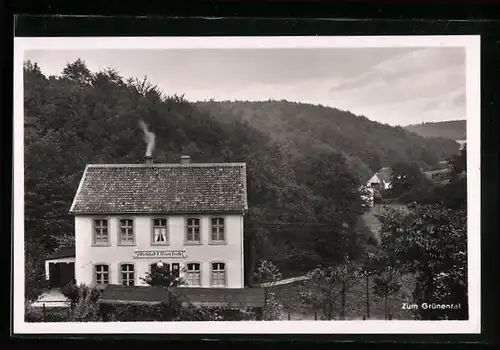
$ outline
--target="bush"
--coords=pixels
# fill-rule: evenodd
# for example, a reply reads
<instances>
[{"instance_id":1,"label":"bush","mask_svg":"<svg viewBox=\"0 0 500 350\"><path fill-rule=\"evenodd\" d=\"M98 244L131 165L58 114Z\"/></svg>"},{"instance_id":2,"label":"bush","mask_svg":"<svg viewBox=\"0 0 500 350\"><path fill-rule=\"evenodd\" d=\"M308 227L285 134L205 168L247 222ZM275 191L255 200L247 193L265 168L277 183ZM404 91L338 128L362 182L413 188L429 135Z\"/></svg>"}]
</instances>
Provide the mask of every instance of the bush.
<instances>
[{"instance_id":1,"label":"bush","mask_svg":"<svg viewBox=\"0 0 500 350\"><path fill-rule=\"evenodd\" d=\"M44 313L43 308L39 307L33 307L29 305L25 305L25 322L69 322L69 316L70 310L67 308L62 308L58 307L48 308L45 309L45 316Z\"/></svg>"},{"instance_id":2,"label":"bush","mask_svg":"<svg viewBox=\"0 0 500 350\"><path fill-rule=\"evenodd\" d=\"M282 275L278 268L269 260L263 260L256 266L253 277L254 282L259 284L266 283L274 282L280 280L282 277Z\"/></svg>"},{"instance_id":3,"label":"bush","mask_svg":"<svg viewBox=\"0 0 500 350\"><path fill-rule=\"evenodd\" d=\"M79 293L78 300L72 308L70 319L71 322L94 322L99 321L99 307L97 303L100 295L99 291L94 287L93 288L86 286L82 285L79 289Z\"/></svg>"},{"instance_id":4,"label":"bush","mask_svg":"<svg viewBox=\"0 0 500 350\"><path fill-rule=\"evenodd\" d=\"M79 286L75 284L77 283L73 280L61 289L61 293L70 300L72 306L77 304L81 298L85 299L89 295L89 301L95 303L96 303L100 296L100 292L96 287L92 287L82 284Z\"/></svg>"},{"instance_id":5,"label":"bush","mask_svg":"<svg viewBox=\"0 0 500 350\"><path fill-rule=\"evenodd\" d=\"M281 320L283 313L283 306L276 297L274 293L270 292L267 293L265 308L264 306L263 312L263 316L262 319L265 320Z\"/></svg>"}]
</instances>

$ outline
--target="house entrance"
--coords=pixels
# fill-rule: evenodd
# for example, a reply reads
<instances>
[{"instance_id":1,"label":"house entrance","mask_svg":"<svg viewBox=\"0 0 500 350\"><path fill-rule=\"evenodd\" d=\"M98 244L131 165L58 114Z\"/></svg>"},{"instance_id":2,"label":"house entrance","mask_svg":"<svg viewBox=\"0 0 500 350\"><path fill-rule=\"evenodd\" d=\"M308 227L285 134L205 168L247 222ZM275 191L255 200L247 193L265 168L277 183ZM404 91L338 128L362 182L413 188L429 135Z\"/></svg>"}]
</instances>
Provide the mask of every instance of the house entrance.
<instances>
[{"instance_id":1,"label":"house entrance","mask_svg":"<svg viewBox=\"0 0 500 350\"><path fill-rule=\"evenodd\" d=\"M75 273L75 265L72 261L67 263L49 263L49 280L51 288L60 288L64 286L74 279Z\"/></svg>"}]
</instances>

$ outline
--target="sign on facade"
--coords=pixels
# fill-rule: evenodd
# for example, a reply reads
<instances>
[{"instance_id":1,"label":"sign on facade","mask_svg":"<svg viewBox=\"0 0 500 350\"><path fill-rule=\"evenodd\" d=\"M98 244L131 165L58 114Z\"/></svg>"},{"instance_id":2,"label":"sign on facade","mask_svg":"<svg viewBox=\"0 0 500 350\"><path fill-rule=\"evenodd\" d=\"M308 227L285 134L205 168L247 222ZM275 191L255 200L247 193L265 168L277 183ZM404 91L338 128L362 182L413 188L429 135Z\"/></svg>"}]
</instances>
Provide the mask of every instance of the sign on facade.
<instances>
[{"instance_id":1,"label":"sign on facade","mask_svg":"<svg viewBox=\"0 0 500 350\"><path fill-rule=\"evenodd\" d=\"M134 259L156 258L187 258L187 254L186 251L161 250L157 250L155 251L135 251L134 254Z\"/></svg>"}]
</instances>

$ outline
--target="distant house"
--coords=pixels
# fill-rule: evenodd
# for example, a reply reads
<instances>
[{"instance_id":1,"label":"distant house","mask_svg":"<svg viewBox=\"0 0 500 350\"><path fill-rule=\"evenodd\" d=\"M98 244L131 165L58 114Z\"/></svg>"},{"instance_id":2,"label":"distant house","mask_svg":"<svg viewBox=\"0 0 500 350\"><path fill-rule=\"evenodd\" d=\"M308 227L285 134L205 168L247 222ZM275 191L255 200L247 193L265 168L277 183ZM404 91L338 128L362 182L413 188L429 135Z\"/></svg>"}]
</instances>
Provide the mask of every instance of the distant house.
<instances>
[{"instance_id":1,"label":"distant house","mask_svg":"<svg viewBox=\"0 0 500 350\"><path fill-rule=\"evenodd\" d=\"M191 163L189 156L183 156L180 163L153 164L151 157L143 164L88 164L83 174L70 210L75 218L75 230L74 275L76 282L100 286L111 285L138 286L147 285L140 279L158 266L167 265L171 271L186 280L189 287L238 289L244 287L243 219L248 209L247 202L246 167L245 163Z\"/></svg>"},{"instance_id":2,"label":"distant house","mask_svg":"<svg viewBox=\"0 0 500 350\"><path fill-rule=\"evenodd\" d=\"M367 194L363 196L365 200L367 200L371 207L373 206L375 197L380 196L380 192L391 188L391 181L392 169L387 167L382 168L369 179L365 185Z\"/></svg>"}]
</instances>

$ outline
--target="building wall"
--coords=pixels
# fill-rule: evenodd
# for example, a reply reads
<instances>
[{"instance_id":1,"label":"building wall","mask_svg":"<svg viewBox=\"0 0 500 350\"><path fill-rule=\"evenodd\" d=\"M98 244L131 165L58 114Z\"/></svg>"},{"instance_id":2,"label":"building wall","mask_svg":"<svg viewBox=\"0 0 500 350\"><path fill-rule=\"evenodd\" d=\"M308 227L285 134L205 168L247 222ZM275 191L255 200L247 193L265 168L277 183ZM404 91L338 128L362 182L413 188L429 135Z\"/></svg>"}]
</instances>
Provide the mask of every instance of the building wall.
<instances>
[{"instance_id":1,"label":"building wall","mask_svg":"<svg viewBox=\"0 0 500 350\"><path fill-rule=\"evenodd\" d=\"M187 217L179 215L167 217L169 244L165 246L159 246L152 244L152 216L80 216L76 215L75 221L76 260L75 265L75 278L78 283L94 284L94 264L110 264L110 284L119 284L119 264L124 263L131 263L135 265L135 285L146 285L139 277L145 277L150 265L161 260L164 263L180 263L181 270L189 262L201 263L201 281L202 287L210 287L211 262L224 262L226 266L226 279L228 288L244 288L243 257L243 215L216 215L225 219L226 244L210 244L210 215L197 216L200 220L201 244L189 245L185 243L186 228L185 221ZM118 246L119 218L134 219L135 245L131 246ZM109 246L93 246L93 219L108 219L108 229L110 242ZM143 251L181 250L187 253L187 258L148 258L134 259L134 254L136 250Z\"/></svg>"}]
</instances>

